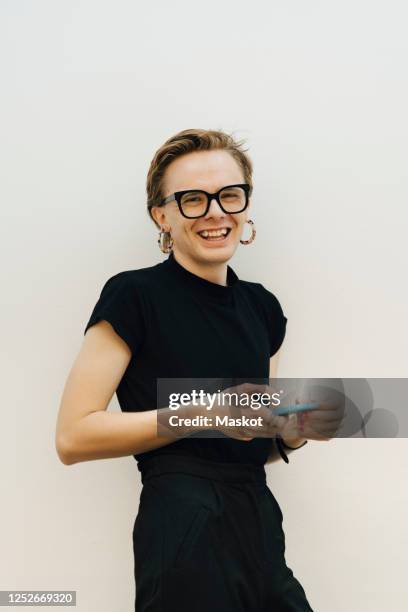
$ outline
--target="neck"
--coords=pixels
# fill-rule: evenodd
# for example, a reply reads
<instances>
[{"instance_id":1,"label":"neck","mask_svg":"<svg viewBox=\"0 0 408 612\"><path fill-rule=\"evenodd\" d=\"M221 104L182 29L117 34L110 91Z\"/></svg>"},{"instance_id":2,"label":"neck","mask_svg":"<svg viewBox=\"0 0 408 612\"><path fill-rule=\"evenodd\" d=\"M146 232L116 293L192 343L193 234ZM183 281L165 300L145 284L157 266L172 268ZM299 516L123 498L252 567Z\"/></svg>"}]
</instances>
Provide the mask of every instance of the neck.
<instances>
[{"instance_id":1,"label":"neck","mask_svg":"<svg viewBox=\"0 0 408 612\"><path fill-rule=\"evenodd\" d=\"M173 256L178 263L192 273L209 281L223 286L227 286L227 262L200 262L193 259L173 249Z\"/></svg>"}]
</instances>

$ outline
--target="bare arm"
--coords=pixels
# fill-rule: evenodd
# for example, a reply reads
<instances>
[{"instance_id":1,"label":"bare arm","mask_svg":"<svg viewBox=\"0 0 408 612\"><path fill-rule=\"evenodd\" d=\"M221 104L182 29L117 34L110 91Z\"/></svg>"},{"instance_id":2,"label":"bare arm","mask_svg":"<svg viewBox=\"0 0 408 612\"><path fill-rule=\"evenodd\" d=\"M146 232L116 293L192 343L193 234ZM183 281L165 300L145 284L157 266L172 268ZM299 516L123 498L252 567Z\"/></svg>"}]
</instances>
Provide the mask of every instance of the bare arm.
<instances>
[{"instance_id":1,"label":"bare arm","mask_svg":"<svg viewBox=\"0 0 408 612\"><path fill-rule=\"evenodd\" d=\"M72 367L66 382L62 397L57 421L55 442L57 453L61 461L66 465L89 460L119 457L137 454L172 443L180 437L180 429L177 436L171 434L167 437L157 435L157 409L140 412L120 413L108 412L107 408L116 389L131 359L131 352L127 344L113 329L107 321L103 320L90 327L85 335L81 349Z\"/></svg>"},{"instance_id":2,"label":"bare arm","mask_svg":"<svg viewBox=\"0 0 408 612\"><path fill-rule=\"evenodd\" d=\"M305 438L298 437L291 439L282 438L284 442L294 448L292 449L285 448L285 454L287 455L296 450L296 447L300 447L304 442ZM269 378L276 378L277 374L280 352L280 350L272 356L270 360L270 369ZM274 438L272 448L267 460L266 464L282 460L282 457L277 446L276 442L276 438Z\"/></svg>"}]
</instances>

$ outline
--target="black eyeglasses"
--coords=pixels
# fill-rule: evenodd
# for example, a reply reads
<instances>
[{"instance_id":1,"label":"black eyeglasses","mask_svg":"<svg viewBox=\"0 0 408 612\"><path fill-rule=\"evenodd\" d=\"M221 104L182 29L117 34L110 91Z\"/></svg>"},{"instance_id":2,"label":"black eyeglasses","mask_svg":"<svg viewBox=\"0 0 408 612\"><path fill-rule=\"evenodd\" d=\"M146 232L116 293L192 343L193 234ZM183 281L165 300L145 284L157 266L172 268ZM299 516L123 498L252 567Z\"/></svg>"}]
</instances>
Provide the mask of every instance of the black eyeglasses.
<instances>
[{"instance_id":1,"label":"black eyeglasses","mask_svg":"<svg viewBox=\"0 0 408 612\"><path fill-rule=\"evenodd\" d=\"M217 192L213 193L209 193L203 190L185 190L176 192L163 199L159 206L163 206L175 199L181 214L187 218L198 218L206 215L210 206L211 201L214 197L225 214L234 214L242 212L247 208L250 196L252 192L252 186L245 183L225 186Z\"/></svg>"}]
</instances>

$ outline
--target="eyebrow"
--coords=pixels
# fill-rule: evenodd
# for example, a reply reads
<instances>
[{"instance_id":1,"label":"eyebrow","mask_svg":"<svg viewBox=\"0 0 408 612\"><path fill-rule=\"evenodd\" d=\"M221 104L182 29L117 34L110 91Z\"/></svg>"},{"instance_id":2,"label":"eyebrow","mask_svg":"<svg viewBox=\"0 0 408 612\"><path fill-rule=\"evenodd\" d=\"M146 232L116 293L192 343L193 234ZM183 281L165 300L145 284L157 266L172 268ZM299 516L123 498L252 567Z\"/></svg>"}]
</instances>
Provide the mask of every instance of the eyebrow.
<instances>
[{"instance_id":1,"label":"eyebrow","mask_svg":"<svg viewBox=\"0 0 408 612\"><path fill-rule=\"evenodd\" d=\"M193 188L177 189L172 192L173 193L175 193L181 191L202 191L211 192L210 190L202 188L203 187L195 187ZM217 192L226 187L230 187L229 186L242 184L244 183L229 183L220 187L218 187L220 188L214 191Z\"/></svg>"}]
</instances>

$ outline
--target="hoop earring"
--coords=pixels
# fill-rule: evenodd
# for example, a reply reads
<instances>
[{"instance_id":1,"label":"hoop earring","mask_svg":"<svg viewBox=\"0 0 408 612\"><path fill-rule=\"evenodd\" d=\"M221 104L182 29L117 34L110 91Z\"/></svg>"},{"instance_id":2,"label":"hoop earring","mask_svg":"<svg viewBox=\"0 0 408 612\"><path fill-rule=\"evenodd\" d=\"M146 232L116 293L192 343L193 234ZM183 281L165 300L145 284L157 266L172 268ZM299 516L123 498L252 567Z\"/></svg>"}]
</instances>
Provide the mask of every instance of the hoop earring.
<instances>
[{"instance_id":1,"label":"hoop earring","mask_svg":"<svg viewBox=\"0 0 408 612\"><path fill-rule=\"evenodd\" d=\"M250 238L247 240L240 240L240 243L246 245L252 243L255 238L256 234L255 226L253 221L249 219L245 222L250 224L252 232Z\"/></svg>"},{"instance_id":2,"label":"hoop earring","mask_svg":"<svg viewBox=\"0 0 408 612\"><path fill-rule=\"evenodd\" d=\"M164 253L170 253L172 250L173 244L173 240L171 236L170 232L166 232L162 228L159 233L159 237L157 241L159 245L160 250Z\"/></svg>"}]
</instances>

